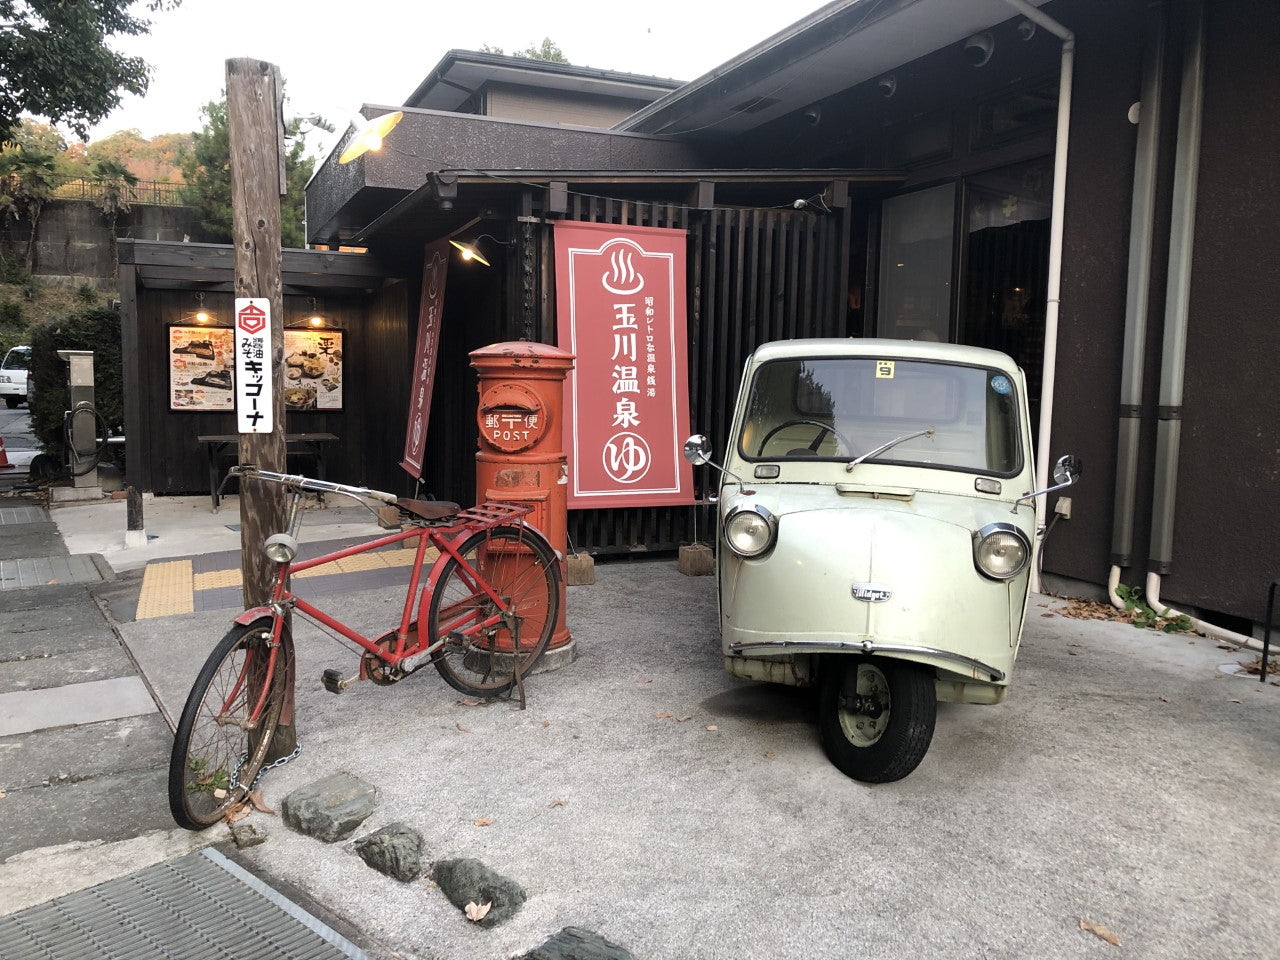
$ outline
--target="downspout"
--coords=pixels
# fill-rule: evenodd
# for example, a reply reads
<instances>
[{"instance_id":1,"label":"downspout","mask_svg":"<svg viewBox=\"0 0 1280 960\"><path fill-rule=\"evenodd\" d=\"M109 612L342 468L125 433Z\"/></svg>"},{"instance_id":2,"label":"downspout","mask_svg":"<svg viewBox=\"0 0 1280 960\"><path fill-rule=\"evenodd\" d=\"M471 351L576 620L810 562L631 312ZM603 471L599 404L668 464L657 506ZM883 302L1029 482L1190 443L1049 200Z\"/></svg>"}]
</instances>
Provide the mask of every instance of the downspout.
<instances>
[{"instance_id":1,"label":"downspout","mask_svg":"<svg viewBox=\"0 0 1280 960\"><path fill-rule=\"evenodd\" d=\"M1107 585L1110 602L1119 609L1125 606L1116 591L1123 567L1132 565L1132 542L1144 367L1146 324L1148 310L1154 224L1155 188L1160 121L1163 104L1163 83L1167 13L1164 0L1157 0L1144 60L1132 199L1127 289L1117 449L1111 564Z\"/></svg>"},{"instance_id":2,"label":"downspout","mask_svg":"<svg viewBox=\"0 0 1280 960\"><path fill-rule=\"evenodd\" d=\"M1184 615L1160 603L1161 577L1171 569L1186 350L1203 107L1204 52L1204 0L1194 0L1189 6L1186 46L1183 59L1177 148L1176 153L1161 381L1157 417L1156 467L1152 513L1152 539L1145 592L1146 602L1161 616L1174 617ZM1245 646L1261 648L1255 639L1189 617L1193 626L1213 636Z\"/></svg>"},{"instance_id":3,"label":"downspout","mask_svg":"<svg viewBox=\"0 0 1280 960\"><path fill-rule=\"evenodd\" d=\"M1062 41L1051 216L1045 326L1036 467L1037 488L1049 486L1051 439L1062 265L1063 229L1075 39L1073 32L1025 0L1004 0L1015 10ZM1040 497L1035 502L1037 529L1044 529L1047 498ZM1037 592L1041 589L1038 565L1033 567L1030 588Z\"/></svg>"}]
</instances>

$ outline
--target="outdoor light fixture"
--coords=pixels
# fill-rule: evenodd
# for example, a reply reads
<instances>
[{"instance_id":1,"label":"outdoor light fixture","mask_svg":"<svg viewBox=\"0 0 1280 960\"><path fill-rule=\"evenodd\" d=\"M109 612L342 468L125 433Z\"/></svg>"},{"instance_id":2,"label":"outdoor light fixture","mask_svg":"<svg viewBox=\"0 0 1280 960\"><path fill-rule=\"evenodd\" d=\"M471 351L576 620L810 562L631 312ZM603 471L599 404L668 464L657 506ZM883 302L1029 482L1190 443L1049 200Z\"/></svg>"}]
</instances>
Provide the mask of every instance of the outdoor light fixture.
<instances>
[{"instance_id":1,"label":"outdoor light fixture","mask_svg":"<svg viewBox=\"0 0 1280 960\"><path fill-rule=\"evenodd\" d=\"M204 305L204 296L203 292L196 292L195 297L197 306L195 311L184 315L183 321L191 321L203 325L212 323L216 321L215 315L208 311Z\"/></svg>"},{"instance_id":2,"label":"outdoor light fixture","mask_svg":"<svg viewBox=\"0 0 1280 960\"><path fill-rule=\"evenodd\" d=\"M356 132L339 158L339 164L347 164L368 151L377 151L381 149L384 139L403 117L403 111L397 111L367 120L359 119Z\"/></svg>"},{"instance_id":3,"label":"outdoor light fixture","mask_svg":"<svg viewBox=\"0 0 1280 960\"><path fill-rule=\"evenodd\" d=\"M468 262L475 261L486 267L492 266L490 262L480 251L479 242L483 239L488 239L494 242L505 246L510 245L512 241L501 241L488 234L482 234L474 239L469 243L463 242L453 239L449 240L450 244L460 251L461 258Z\"/></svg>"}]
</instances>

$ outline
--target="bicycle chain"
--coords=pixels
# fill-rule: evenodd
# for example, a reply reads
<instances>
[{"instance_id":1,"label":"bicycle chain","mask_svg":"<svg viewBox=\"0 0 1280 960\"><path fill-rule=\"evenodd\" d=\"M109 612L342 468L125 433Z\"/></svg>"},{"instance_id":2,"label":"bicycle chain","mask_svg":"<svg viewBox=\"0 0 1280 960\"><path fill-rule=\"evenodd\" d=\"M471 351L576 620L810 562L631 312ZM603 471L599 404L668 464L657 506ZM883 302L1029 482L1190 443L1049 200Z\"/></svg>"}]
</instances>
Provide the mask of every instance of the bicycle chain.
<instances>
[{"instance_id":1,"label":"bicycle chain","mask_svg":"<svg viewBox=\"0 0 1280 960\"><path fill-rule=\"evenodd\" d=\"M302 749L302 744L299 740L291 753L261 767L253 780L247 787L239 781L239 774L250 755L246 752L241 757L232 774L228 791L230 795L237 788L243 789L246 796L255 790L264 775L269 771L285 764L298 757Z\"/></svg>"}]
</instances>

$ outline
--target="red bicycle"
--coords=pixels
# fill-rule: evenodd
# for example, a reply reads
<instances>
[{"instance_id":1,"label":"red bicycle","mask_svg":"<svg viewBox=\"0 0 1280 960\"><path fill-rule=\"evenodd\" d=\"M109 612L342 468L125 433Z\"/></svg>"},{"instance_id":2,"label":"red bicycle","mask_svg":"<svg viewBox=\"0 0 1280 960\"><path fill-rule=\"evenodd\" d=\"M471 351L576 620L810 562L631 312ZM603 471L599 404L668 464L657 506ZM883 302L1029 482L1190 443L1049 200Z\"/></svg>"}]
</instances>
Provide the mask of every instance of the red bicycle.
<instances>
[{"instance_id":1,"label":"red bicycle","mask_svg":"<svg viewBox=\"0 0 1280 960\"><path fill-rule=\"evenodd\" d=\"M385 492L246 467L232 468L231 476L283 485L291 492L287 531L267 537L263 548L277 566L269 602L243 612L204 664L189 695L177 727L168 778L170 809L178 824L193 831L211 826L247 797L265 771L296 756L298 751L269 759L278 725L291 725L294 654L288 619L292 611L356 645L360 658L360 673L345 680L337 670L326 670L322 683L336 693L359 679L391 685L431 662L449 685L474 697L493 698L517 688L523 705L523 680L546 650L559 618L560 557L541 533L524 519L530 507L490 501L462 511L455 503L406 499ZM400 622L379 635L367 637L297 595L289 576L397 543L417 544ZM397 505L404 527L402 531L295 564L304 492L339 495ZM418 595L425 565L428 569L425 587Z\"/></svg>"}]
</instances>

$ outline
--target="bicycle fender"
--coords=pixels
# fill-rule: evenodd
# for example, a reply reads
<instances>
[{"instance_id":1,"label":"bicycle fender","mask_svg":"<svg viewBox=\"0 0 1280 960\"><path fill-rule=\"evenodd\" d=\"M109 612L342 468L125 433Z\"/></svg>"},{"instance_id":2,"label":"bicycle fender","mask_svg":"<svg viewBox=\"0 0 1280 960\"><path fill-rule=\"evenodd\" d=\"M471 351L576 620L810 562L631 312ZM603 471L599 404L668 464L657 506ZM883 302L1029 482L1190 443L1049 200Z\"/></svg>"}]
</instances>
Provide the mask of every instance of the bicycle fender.
<instances>
[{"instance_id":1,"label":"bicycle fender","mask_svg":"<svg viewBox=\"0 0 1280 960\"><path fill-rule=\"evenodd\" d=\"M268 606L265 605L245 610L234 618L233 622L238 625L247 626L260 619L274 617L274 611Z\"/></svg>"}]
</instances>

